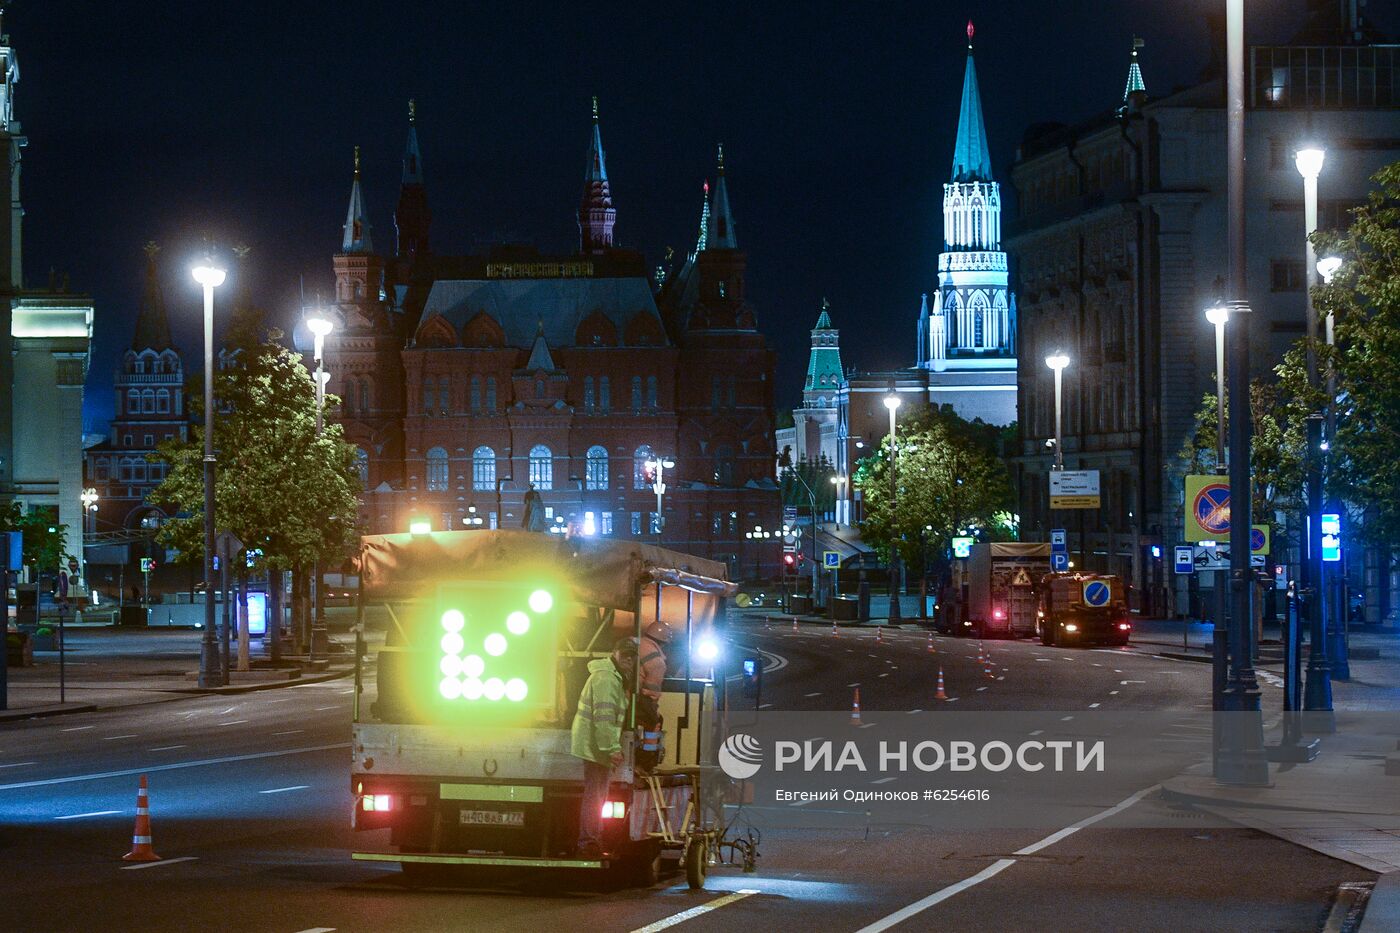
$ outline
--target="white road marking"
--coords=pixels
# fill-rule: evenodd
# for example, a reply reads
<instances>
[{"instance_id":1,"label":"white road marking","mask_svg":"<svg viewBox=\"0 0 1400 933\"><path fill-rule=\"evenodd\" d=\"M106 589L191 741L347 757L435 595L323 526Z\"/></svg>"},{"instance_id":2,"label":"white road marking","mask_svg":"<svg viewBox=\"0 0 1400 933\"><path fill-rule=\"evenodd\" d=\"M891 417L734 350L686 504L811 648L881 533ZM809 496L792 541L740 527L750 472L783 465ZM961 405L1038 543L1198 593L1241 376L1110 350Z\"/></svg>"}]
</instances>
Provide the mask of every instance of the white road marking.
<instances>
[{"instance_id":1,"label":"white road marking","mask_svg":"<svg viewBox=\"0 0 1400 933\"><path fill-rule=\"evenodd\" d=\"M339 708L336 706L325 706L323 707L319 707L314 709L314 711L324 711Z\"/></svg>"},{"instance_id":2,"label":"white road marking","mask_svg":"<svg viewBox=\"0 0 1400 933\"><path fill-rule=\"evenodd\" d=\"M853 682L855 683L850 683L846 685L849 688L857 688L860 686L860 682Z\"/></svg>"},{"instance_id":3,"label":"white road marking","mask_svg":"<svg viewBox=\"0 0 1400 933\"><path fill-rule=\"evenodd\" d=\"M228 721L215 724L221 726L226 726L238 724L243 724L249 722L249 720L237 720L233 721Z\"/></svg>"},{"instance_id":4,"label":"white road marking","mask_svg":"<svg viewBox=\"0 0 1400 933\"><path fill-rule=\"evenodd\" d=\"M920 713L923 711L920 709L914 709L907 711L910 714Z\"/></svg>"},{"instance_id":5,"label":"white road marking","mask_svg":"<svg viewBox=\"0 0 1400 933\"><path fill-rule=\"evenodd\" d=\"M1170 670L1166 671L1157 671L1153 673L1165 675L1178 675L1182 673L1181 671L1177 670Z\"/></svg>"},{"instance_id":6,"label":"white road marking","mask_svg":"<svg viewBox=\"0 0 1400 933\"><path fill-rule=\"evenodd\" d=\"M232 706L223 711L219 714L222 715L227 714L233 712L236 708L236 706Z\"/></svg>"},{"instance_id":7,"label":"white road marking","mask_svg":"<svg viewBox=\"0 0 1400 933\"><path fill-rule=\"evenodd\" d=\"M122 811L116 810L105 810L103 811L95 811L54 817L55 820L68 820L107 815L119 814Z\"/></svg>"},{"instance_id":8,"label":"white road marking","mask_svg":"<svg viewBox=\"0 0 1400 933\"><path fill-rule=\"evenodd\" d=\"M0 764L0 769L13 768L37 764L37 761L27 761L23 762L18 762L14 763Z\"/></svg>"},{"instance_id":9,"label":"white road marking","mask_svg":"<svg viewBox=\"0 0 1400 933\"><path fill-rule=\"evenodd\" d=\"M976 688L978 693L986 690L987 688L986 686L983 686Z\"/></svg>"},{"instance_id":10,"label":"white road marking","mask_svg":"<svg viewBox=\"0 0 1400 933\"><path fill-rule=\"evenodd\" d=\"M122 735L103 737L103 741L111 741L136 737L138 737L138 734L125 734Z\"/></svg>"},{"instance_id":11,"label":"white road marking","mask_svg":"<svg viewBox=\"0 0 1400 933\"><path fill-rule=\"evenodd\" d=\"M1123 671L1119 669L1114 669L1114 672L1117 673L1122 673Z\"/></svg>"},{"instance_id":12,"label":"white road marking","mask_svg":"<svg viewBox=\"0 0 1400 933\"><path fill-rule=\"evenodd\" d=\"M870 783L875 784L882 784L890 782L896 780L897 778L893 776L875 780Z\"/></svg>"},{"instance_id":13,"label":"white road marking","mask_svg":"<svg viewBox=\"0 0 1400 933\"><path fill-rule=\"evenodd\" d=\"M1073 719L1075 717L1071 716L1063 716L1060 721L1064 722L1065 721L1069 721Z\"/></svg>"},{"instance_id":14,"label":"white road marking","mask_svg":"<svg viewBox=\"0 0 1400 933\"><path fill-rule=\"evenodd\" d=\"M350 689L338 691L341 695L345 695L352 694L354 691L353 687Z\"/></svg>"},{"instance_id":15,"label":"white road marking","mask_svg":"<svg viewBox=\"0 0 1400 933\"><path fill-rule=\"evenodd\" d=\"M297 933L333 933L338 928L317 927L313 928L308 928Z\"/></svg>"},{"instance_id":16,"label":"white road marking","mask_svg":"<svg viewBox=\"0 0 1400 933\"><path fill-rule=\"evenodd\" d=\"M879 920L860 929L857 933L880 933L950 898L963 891L991 878L1015 864L1016 859L1000 859L975 875L942 889Z\"/></svg>"},{"instance_id":17,"label":"white road marking","mask_svg":"<svg viewBox=\"0 0 1400 933\"><path fill-rule=\"evenodd\" d=\"M139 870L182 862L192 861L198 858L191 856L182 857L163 859L159 861L134 864L132 865L122 866L122 870Z\"/></svg>"},{"instance_id":18,"label":"white road marking","mask_svg":"<svg viewBox=\"0 0 1400 933\"><path fill-rule=\"evenodd\" d=\"M274 794L304 789L308 789L310 785L296 785L294 786L290 786L278 788L259 791L260 794Z\"/></svg>"},{"instance_id":19,"label":"white road marking","mask_svg":"<svg viewBox=\"0 0 1400 933\"><path fill-rule=\"evenodd\" d=\"M740 889L740 890L717 898L704 904L685 910L632 931L632 933L655 933L753 895L760 892L755 889ZM318 931L301 931L301 933L318 933Z\"/></svg>"},{"instance_id":20,"label":"white road marking","mask_svg":"<svg viewBox=\"0 0 1400 933\"><path fill-rule=\"evenodd\" d=\"M0 791L81 782L211 765L280 757L291 755L345 749L350 747L350 742L332 744L277 751L253 753L161 765L148 765L143 767L105 772L100 772L0 785Z\"/></svg>"},{"instance_id":21,"label":"white road marking","mask_svg":"<svg viewBox=\"0 0 1400 933\"><path fill-rule=\"evenodd\" d=\"M1109 691L1110 696L1111 695L1115 695L1119 694L1120 691L1116 690Z\"/></svg>"},{"instance_id":22,"label":"white road marking","mask_svg":"<svg viewBox=\"0 0 1400 933\"><path fill-rule=\"evenodd\" d=\"M805 697L810 698L818 697L822 695L821 692L814 692L805 694Z\"/></svg>"},{"instance_id":23,"label":"white road marking","mask_svg":"<svg viewBox=\"0 0 1400 933\"><path fill-rule=\"evenodd\" d=\"M1042 734L1044 730L1037 729L1029 733L1030 736L1034 736Z\"/></svg>"},{"instance_id":24,"label":"white road marking","mask_svg":"<svg viewBox=\"0 0 1400 933\"><path fill-rule=\"evenodd\" d=\"M280 731L272 733L272 735L280 735L299 734L305 731L300 729L296 729L294 730L290 730Z\"/></svg>"},{"instance_id":25,"label":"white road marking","mask_svg":"<svg viewBox=\"0 0 1400 933\"><path fill-rule=\"evenodd\" d=\"M770 703L761 704L758 708L761 709L771 708L772 704Z\"/></svg>"},{"instance_id":26,"label":"white road marking","mask_svg":"<svg viewBox=\"0 0 1400 933\"><path fill-rule=\"evenodd\" d=\"M1089 705L1089 708L1092 709L1100 707L1101 704L1098 702L1094 702Z\"/></svg>"},{"instance_id":27,"label":"white road marking","mask_svg":"<svg viewBox=\"0 0 1400 933\"><path fill-rule=\"evenodd\" d=\"M1034 660L1038 662L1045 661L1049 661L1052 659L1041 657L1036 657Z\"/></svg>"},{"instance_id":28,"label":"white road marking","mask_svg":"<svg viewBox=\"0 0 1400 933\"><path fill-rule=\"evenodd\" d=\"M1122 680L1119 685L1140 684L1145 684L1147 681L1137 680Z\"/></svg>"},{"instance_id":29,"label":"white road marking","mask_svg":"<svg viewBox=\"0 0 1400 933\"><path fill-rule=\"evenodd\" d=\"M889 672L883 672L878 675L879 678L889 677Z\"/></svg>"},{"instance_id":30,"label":"white road marking","mask_svg":"<svg viewBox=\"0 0 1400 933\"><path fill-rule=\"evenodd\" d=\"M148 751L153 752L165 751L179 749L187 747L187 746L183 744L157 747L148 749Z\"/></svg>"},{"instance_id":31,"label":"white road marking","mask_svg":"<svg viewBox=\"0 0 1400 933\"><path fill-rule=\"evenodd\" d=\"M279 703L288 702L290 698L276 698L265 701L271 703Z\"/></svg>"},{"instance_id":32,"label":"white road marking","mask_svg":"<svg viewBox=\"0 0 1400 933\"><path fill-rule=\"evenodd\" d=\"M1148 794L1158 789L1161 785L1154 785L1139 791L1112 807L1083 819L1050 835L1039 841L1012 853L1017 856L1029 856L1069 836L1081 829L1128 809Z\"/></svg>"},{"instance_id":33,"label":"white road marking","mask_svg":"<svg viewBox=\"0 0 1400 933\"><path fill-rule=\"evenodd\" d=\"M95 728L95 726L89 725L86 726L72 727L59 730L62 732L68 732L88 730Z\"/></svg>"}]
</instances>

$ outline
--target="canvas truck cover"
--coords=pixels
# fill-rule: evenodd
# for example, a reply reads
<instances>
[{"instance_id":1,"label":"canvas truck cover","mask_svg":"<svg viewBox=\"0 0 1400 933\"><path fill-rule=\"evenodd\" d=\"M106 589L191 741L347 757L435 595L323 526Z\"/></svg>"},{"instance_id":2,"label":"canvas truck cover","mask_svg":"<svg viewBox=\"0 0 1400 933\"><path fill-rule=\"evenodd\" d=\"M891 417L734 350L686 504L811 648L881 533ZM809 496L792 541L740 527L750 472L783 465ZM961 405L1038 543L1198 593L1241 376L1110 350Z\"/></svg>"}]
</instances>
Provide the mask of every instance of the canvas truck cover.
<instances>
[{"instance_id":1,"label":"canvas truck cover","mask_svg":"<svg viewBox=\"0 0 1400 933\"><path fill-rule=\"evenodd\" d=\"M717 596L732 595L735 585L725 582L725 564L634 541L569 538L520 530L480 530L421 534L405 533L363 536L358 561L364 598L385 600L410 599L431 592L441 581L450 579L507 580L536 567L568 582L574 602L628 612L635 607L639 588L646 589L657 579L668 585Z\"/></svg>"}]
</instances>

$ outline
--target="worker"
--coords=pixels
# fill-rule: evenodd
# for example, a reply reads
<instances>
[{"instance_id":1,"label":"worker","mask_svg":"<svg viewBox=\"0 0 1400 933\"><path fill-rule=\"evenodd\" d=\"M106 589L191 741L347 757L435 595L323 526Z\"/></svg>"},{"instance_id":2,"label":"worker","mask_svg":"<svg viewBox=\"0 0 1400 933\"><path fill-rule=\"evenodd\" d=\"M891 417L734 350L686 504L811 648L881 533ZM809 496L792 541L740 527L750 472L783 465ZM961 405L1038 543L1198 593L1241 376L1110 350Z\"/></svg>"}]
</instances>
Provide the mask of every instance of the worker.
<instances>
[{"instance_id":1,"label":"worker","mask_svg":"<svg viewBox=\"0 0 1400 933\"><path fill-rule=\"evenodd\" d=\"M583 760L584 777L578 836L578 856L585 859L600 859L604 854L601 845L602 806L606 802L611 770L623 762L622 733L627 720L627 696L636 675L638 639L627 637L618 641L610 657L591 661L588 665L589 676L581 692L571 731L571 754Z\"/></svg>"},{"instance_id":2,"label":"worker","mask_svg":"<svg viewBox=\"0 0 1400 933\"><path fill-rule=\"evenodd\" d=\"M667 668L666 649L674 638L674 631L668 623L658 619L647 626L639 645L640 688L637 700L637 721L642 730L641 743L636 760L637 765L641 770L650 771L660 759L662 735L662 720L659 708L659 703Z\"/></svg>"}]
</instances>

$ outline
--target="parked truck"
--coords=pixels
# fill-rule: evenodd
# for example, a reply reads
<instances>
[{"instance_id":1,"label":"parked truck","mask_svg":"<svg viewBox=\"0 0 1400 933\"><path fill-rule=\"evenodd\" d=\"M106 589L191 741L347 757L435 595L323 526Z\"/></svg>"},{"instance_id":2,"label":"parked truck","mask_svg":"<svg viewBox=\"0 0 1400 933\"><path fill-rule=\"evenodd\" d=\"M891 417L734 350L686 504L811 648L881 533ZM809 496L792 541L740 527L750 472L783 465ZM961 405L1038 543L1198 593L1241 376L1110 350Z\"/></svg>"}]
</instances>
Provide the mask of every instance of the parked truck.
<instances>
[{"instance_id":1,"label":"parked truck","mask_svg":"<svg viewBox=\"0 0 1400 933\"><path fill-rule=\"evenodd\" d=\"M1040 580L1037 587L1039 602L1036 623L1036 633L1045 646L1103 644L1119 646L1128 644L1132 629L1123 582L1118 576L1089 573L1058 573L1047 575Z\"/></svg>"},{"instance_id":2,"label":"parked truck","mask_svg":"<svg viewBox=\"0 0 1400 933\"><path fill-rule=\"evenodd\" d=\"M1025 637L1036 633L1036 582L1050 571L1051 546L1047 543L996 542L973 544L968 557L954 560L949 582L939 603L939 627L950 634L980 637Z\"/></svg>"}]
</instances>

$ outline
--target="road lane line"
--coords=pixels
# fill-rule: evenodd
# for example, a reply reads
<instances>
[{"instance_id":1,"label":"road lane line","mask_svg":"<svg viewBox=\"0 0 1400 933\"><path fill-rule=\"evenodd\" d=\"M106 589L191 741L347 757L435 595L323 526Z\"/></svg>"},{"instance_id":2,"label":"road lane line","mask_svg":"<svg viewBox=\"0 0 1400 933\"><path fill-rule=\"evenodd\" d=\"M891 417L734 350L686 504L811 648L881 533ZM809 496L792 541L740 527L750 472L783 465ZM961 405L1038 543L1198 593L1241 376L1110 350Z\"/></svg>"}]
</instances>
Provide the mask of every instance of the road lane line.
<instances>
[{"instance_id":1,"label":"road lane line","mask_svg":"<svg viewBox=\"0 0 1400 933\"><path fill-rule=\"evenodd\" d=\"M878 675L879 678L889 677L889 672L883 672Z\"/></svg>"},{"instance_id":2,"label":"road lane line","mask_svg":"<svg viewBox=\"0 0 1400 933\"><path fill-rule=\"evenodd\" d=\"M1030 736L1034 736L1042 734L1044 730L1038 729L1029 733Z\"/></svg>"},{"instance_id":3,"label":"road lane line","mask_svg":"<svg viewBox=\"0 0 1400 933\"><path fill-rule=\"evenodd\" d=\"M136 737L139 737L138 734L125 734L122 735L103 737L103 741L111 741Z\"/></svg>"},{"instance_id":4,"label":"road lane line","mask_svg":"<svg viewBox=\"0 0 1400 933\"><path fill-rule=\"evenodd\" d=\"M1119 685L1140 684L1145 684L1147 681L1135 680L1122 680Z\"/></svg>"},{"instance_id":5,"label":"road lane line","mask_svg":"<svg viewBox=\"0 0 1400 933\"><path fill-rule=\"evenodd\" d=\"M323 711L335 709L340 708L337 706L331 705L333 706L327 706L315 708L313 711Z\"/></svg>"},{"instance_id":6,"label":"road lane line","mask_svg":"<svg viewBox=\"0 0 1400 933\"><path fill-rule=\"evenodd\" d=\"M212 765L288 756L292 755L345 749L351 747L351 742L342 742L328 745L312 746L286 750L263 752L159 765L148 765L143 767L6 784L0 784L0 791L12 790L96 780Z\"/></svg>"},{"instance_id":7,"label":"road lane line","mask_svg":"<svg viewBox=\"0 0 1400 933\"><path fill-rule=\"evenodd\" d=\"M1069 721L1073 719L1075 717L1071 716L1063 716L1060 721L1064 722L1065 721Z\"/></svg>"},{"instance_id":8,"label":"road lane line","mask_svg":"<svg viewBox=\"0 0 1400 933\"><path fill-rule=\"evenodd\" d=\"M230 707L219 714L224 715L233 712L236 708L236 706Z\"/></svg>"},{"instance_id":9,"label":"road lane line","mask_svg":"<svg viewBox=\"0 0 1400 933\"><path fill-rule=\"evenodd\" d=\"M1099 813L1085 818L1048 836L1041 840L1012 853L1017 856L1029 856L1069 836L1081 829L1114 815L1127 809L1161 786L1154 784L1135 793L1118 804Z\"/></svg>"},{"instance_id":10,"label":"road lane line","mask_svg":"<svg viewBox=\"0 0 1400 933\"><path fill-rule=\"evenodd\" d=\"M62 732L68 732L88 730L95 728L92 724L86 726L72 727L59 730Z\"/></svg>"},{"instance_id":11,"label":"road lane line","mask_svg":"<svg viewBox=\"0 0 1400 933\"><path fill-rule=\"evenodd\" d=\"M338 928L317 927L313 928L308 928L297 933L333 933Z\"/></svg>"},{"instance_id":12,"label":"road lane line","mask_svg":"<svg viewBox=\"0 0 1400 933\"><path fill-rule=\"evenodd\" d=\"M890 782L896 780L897 778L893 776L879 779L871 781L872 784L882 784Z\"/></svg>"},{"instance_id":13,"label":"road lane line","mask_svg":"<svg viewBox=\"0 0 1400 933\"><path fill-rule=\"evenodd\" d=\"M178 745L156 747L148 749L148 751L153 752L165 751L179 749L187 747L188 745L180 744Z\"/></svg>"},{"instance_id":14,"label":"road lane line","mask_svg":"<svg viewBox=\"0 0 1400 933\"><path fill-rule=\"evenodd\" d=\"M1094 702L1089 705L1089 709L1098 708L1101 704L1098 702Z\"/></svg>"},{"instance_id":15,"label":"road lane line","mask_svg":"<svg viewBox=\"0 0 1400 933\"><path fill-rule=\"evenodd\" d=\"M815 692L811 693L804 694L806 698L813 698L821 696L821 692Z\"/></svg>"},{"instance_id":16,"label":"road lane line","mask_svg":"<svg viewBox=\"0 0 1400 933\"><path fill-rule=\"evenodd\" d=\"M278 788L259 791L260 794L275 794L304 789L308 789L310 785L296 785L294 786L290 786Z\"/></svg>"},{"instance_id":17,"label":"road lane line","mask_svg":"<svg viewBox=\"0 0 1400 933\"><path fill-rule=\"evenodd\" d=\"M760 704L759 709L764 709L773 707L771 703L763 703L765 704Z\"/></svg>"},{"instance_id":18,"label":"road lane line","mask_svg":"<svg viewBox=\"0 0 1400 933\"><path fill-rule=\"evenodd\" d=\"M849 688L856 688L860 686L860 682L853 682L855 683L850 683L846 685Z\"/></svg>"},{"instance_id":19,"label":"road lane line","mask_svg":"<svg viewBox=\"0 0 1400 933\"><path fill-rule=\"evenodd\" d=\"M182 862L197 860L197 857L190 856L165 859L158 861L122 866L122 870L139 870Z\"/></svg>"},{"instance_id":20,"label":"road lane line","mask_svg":"<svg viewBox=\"0 0 1400 933\"><path fill-rule=\"evenodd\" d=\"M982 686L977 688L977 692L981 692L986 690L987 688L986 686Z\"/></svg>"},{"instance_id":21,"label":"road lane line","mask_svg":"<svg viewBox=\"0 0 1400 933\"><path fill-rule=\"evenodd\" d=\"M735 892L722 896L699 906L685 910L642 927L635 929L631 933L655 933L748 897L760 892L755 889L741 889ZM315 931L302 931L302 933L315 933Z\"/></svg>"},{"instance_id":22,"label":"road lane line","mask_svg":"<svg viewBox=\"0 0 1400 933\"><path fill-rule=\"evenodd\" d=\"M1014 864L1016 859L1000 859L977 874L944 888L877 921L860 929L857 933L879 933L892 927L952 897L961 892L993 877Z\"/></svg>"},{"instance_id":23,"label":"road lane line","mask_svg":"<svg viewBox=\"0 0 1400 933\"><path fill-rule=\"evenodd\" d=\"M215 724L221 726L226 726L238 724L243 724L249 722L249 720L237 720L233 721L228 721Z\"/></svg>"},{"instance_id":24,"label":"road lane line","mask_svg":"<svg viewBox=\"0 0 1400 933\"><path fill-rule=\"evenodd\" d=\"M1111 690L1110 692L1109 690L1109 695L1117 695L1121 692L1118 690Z\"/></svg>"},{"instance_id":25,"label":"road lane line","mask_svg":"<svg viewBox=\"0 0 1400 933\"><path fill-rule=\"evenodd\" d=\"M275 737L277 735L281 735L298 734L304 732L304 730L299 729L290 730L280 731L272 733Z\"/></svg>"},{"instance_id":26,"label":"road lane line","mask_svg":"<svg viewBox=\"0 0 1400 933\"><path fill-rule=\"evenodd\" d=\"M116 810L105 810L103 811L95 811L54 817L55 820L68 820L107 815L119 814L123 811Z\"/></svg>"},{"instance_id":27,"label":"road lane line","mask_svg":"<svg viewBox=\"0 0 1400 933\"><path fill-rule=\"evenodd\" d=\"M37 761L27 761L23 762L18 762L14 763L0 764L0 769L13 768L37 764Z\"/></svg>"}]
</instances>

